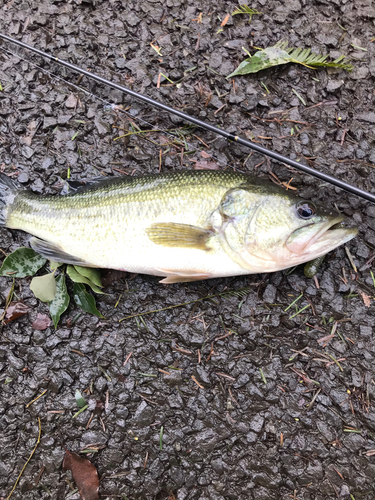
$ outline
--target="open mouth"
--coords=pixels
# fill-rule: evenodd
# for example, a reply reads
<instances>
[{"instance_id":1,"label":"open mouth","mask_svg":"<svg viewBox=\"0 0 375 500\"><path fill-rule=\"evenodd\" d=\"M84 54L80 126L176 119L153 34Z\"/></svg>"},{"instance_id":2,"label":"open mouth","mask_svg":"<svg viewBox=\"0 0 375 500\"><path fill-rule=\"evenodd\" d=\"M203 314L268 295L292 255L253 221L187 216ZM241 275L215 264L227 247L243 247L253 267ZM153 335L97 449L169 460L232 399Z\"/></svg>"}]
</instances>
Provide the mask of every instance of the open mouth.
<instances>
[{"instance_id":1,"label":"open mouth","mask_svg":"<svg viewBox=\"0 0 375 500\"><path fill-rule=\"evenodd\" d=\"M306 243L306 247L310 247L312 245L317 241L328 231L336 231L337 228L339 228L344 220L344 216L339 216L337 217L321 224L321 226L322 226L314 236ZM316 227L316 224L312 224L315 225Z\"/></svg>"},{"instance_id":2,"label":"open mouth","mask_svg":"<svg viewBox=\"0 0 375 500\"><path fill-rule=\"evenodd\" d=\"M344 218L340 216L325 224L309 242L306 246L306 252L315 256L318 257L349 241L358 234L358 227L345 227L342 223Z\"/></svg>"},{"instance_id":3,"label":"open mouth","mask_svg":"<svg viewBox=\"0 0 375 500\"><path fill-rule=\"evenodd\" d=\"M289 250L293 253L299 255L310 255L317 257L330 251L340 245L350 240L356 236L359 229L355 227L347 228L342 225L344 217L340 215L327 221L320 223L315 223L303 227L293 232L290 236L286 244Z\"/></svg>"}]
</instances>

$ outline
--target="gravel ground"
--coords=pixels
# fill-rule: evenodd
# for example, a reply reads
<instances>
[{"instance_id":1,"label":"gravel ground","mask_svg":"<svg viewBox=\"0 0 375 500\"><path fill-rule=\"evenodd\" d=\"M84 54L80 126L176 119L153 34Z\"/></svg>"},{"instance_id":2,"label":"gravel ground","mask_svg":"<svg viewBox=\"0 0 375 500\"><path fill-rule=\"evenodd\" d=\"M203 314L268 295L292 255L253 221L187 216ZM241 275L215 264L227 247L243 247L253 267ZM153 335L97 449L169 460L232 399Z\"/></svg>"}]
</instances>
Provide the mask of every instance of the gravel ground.
<instances>
[{"instance_id":1,"label":"gravel ground","mask_svg":"<svg viewBox=\"0 0 375 500\"><path fill-rule=\"evenodd\" d=\"M221 168L231 167L292 183L300 195L338 207L361 231L348 246L359 272L354 272L343 247L329 255L314 281L303 276L303 270L164 286L155 277L104 273L107 295L96 298L105 320L81 313L72 304L56 329L32 330L33 319L48 308L34 298L25 279L16 281L16 295L33 309L28 315L3 327L0 343L1 399L0 495L6 498L36 442L40 416L42 439L11 499L77 499L70 474L61 468L65 448L77 452L91 445L97 452L87 455L99 471L101 499L227 499L281 500L375 499L375 399L373 312L374 286L368 263L375 251L375 206L246 150L200 130L182 130L184 123L85 78L78 83L90 93L77 89L78 75L4 43L0 47L0 141L2 170L38 193L57 193L70 168L72 179L134 172L138 174L194 167L196 161L207 161L201 150L209 152ZM371 191L375 179L374 38L375 10L371 0L259 1L250 5L263 12L248 23L248 16L233 16L221 29L221 21L236 8L235 2L187 1L7 0L1 9L0 31L243 136L256 139L263 145ZM282 39L297 47L309 47L332 56L350 55L355 71L313 71L301 66L286 66L230 80L225 78L243 59L242 46L267 47ZM180 129L192 154L166 142L173 140L165 133L150 133L113 140L131 127L152 128ZM246 296L222 296L118 323L125 316L196 300L215 293L251 286ZM92 404L101 399L106 409L91 418L90 408L73 419L77 409L74 394L78 388ZM1 229L1 249L7 253L28 242L24 233ZM3 301L9 292L11 281L1 277L0 291ZM122 105L130 115L109 108L110 104ZM26 404L46 390L45 395L26 409ZM296 307L284 310L303 292Z\"/></svg>"}]
</instances>

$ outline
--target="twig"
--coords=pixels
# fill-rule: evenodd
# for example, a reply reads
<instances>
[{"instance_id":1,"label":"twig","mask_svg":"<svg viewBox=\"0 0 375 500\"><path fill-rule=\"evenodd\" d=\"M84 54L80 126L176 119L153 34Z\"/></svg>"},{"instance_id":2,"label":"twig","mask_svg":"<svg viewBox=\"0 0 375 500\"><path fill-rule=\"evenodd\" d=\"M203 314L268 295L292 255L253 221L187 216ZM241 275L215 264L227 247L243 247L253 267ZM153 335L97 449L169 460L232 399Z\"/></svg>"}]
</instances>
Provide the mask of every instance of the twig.
<instances>
[{"instance_id":1,"label":"twig","mask_svg":"<svg viewBox=\"0 0 375 500\"><path fill-rule=\"evenodd\" d=\"M307 407L307 410L310 410L312 407L317 397L321 391L323 389L319 388L311 401Z\"/></svg>"},{"instance_id":2,"label":"twig","mask_svg":"<svg viewBox=\"0 0 375 500\"><path fill-rule=\"evenodd\" d=\"M195 376L191 376L192 380L202 389L204 389L204 385L203 387L197 380Z\"/></svg>"},{"instance_id":3,"label":"twig","mask_svg":"<svg viewBox=\"0 0 375 500\"><path fill-rule=\"evenodd\" d=\"M332 360L339 368L342 372L344 371L342 367L339 362L340 361L335 359L337 358L333 358L335 357L329 354L328 356L332 359ZM341 361L345 360L347 358L340 358ZM328 363L331 364L333 363Z\"/></svg>"},{"instance_id":4,"label":"twig","mask_svg":"<svg viewBox=\"0 0 375 500\"><path fill-rule=\"evenodd\" d=\"M216 372L216 375L218 375L229 379L235 381L236 379L230 376L220 372Z\"/></svg>"},{"instance_id":5,"label":"twig","mask_svg":"<svg viewBox=\"0 0 375 500\"><path fill-rule=\"evenodd\" d=\"M187 354L188 355L192 354L192 351L191 351L178 347L177 343L176 346L171 346L171 349L181 353L183 354Z\"/></svg>"},{"instance_id":6,"label":"twig","mask_svg":"<svg viewBox=\"0 0 375 500\"><path fill-rule=\"evenodd\" d=\"M129 360L133 353L134 352L130 352L127 356L123 364L123 366L125 366Z\"/></svg>"},{"instance_id":7,"label":"twig","mask_svg":"<svg viewBox=\"0 0 375 500\"><path fill-rule=\"evenodd\" d=\"M145 396L141 394L139 394L140 397L144 399L151 404L156 405L154 406L159 406L159 404L153 401Z\"/></svg>"},{"instance_id":8,"label":"twig","mask_svg":"<svg viewBox=\"0 0 375 500\"><path fill-rule=\"evenodd\" d=\"M345 137L347 130L348 129L344 129L343 132L340 144L342 146L344 142Z\"/></svg>"},{"instance_id":9,"label":"twig","mask_svg":"<svg viewBox=\"0 0 375 500\"><path fill-rule=\"evenodd\" d=\"M357 273L357 269L352 256L347 246L345 246L345 250L351 265L355 273Z\"/></svg>"},{"instance_id":10,"label":"twig","mask_svg":"<svg viewBox=\"0 0 375 500\"><path fill-rule=\"evenodd\" d=\"M171 374L171 373L165 370L158 368L158 371L165 374L170 376Z\"/></svg>"},{"instance_id":11,"label":"twig","mask_svg":"<svg viewBox=\"0 0 375 500\"><path fill-rule=\"evenodd\" d=\"M47 392L47 389L44 391L38 396L33 400L26 405L26 409L27 408L41 397Z\"/></svg>"}]
</instances>

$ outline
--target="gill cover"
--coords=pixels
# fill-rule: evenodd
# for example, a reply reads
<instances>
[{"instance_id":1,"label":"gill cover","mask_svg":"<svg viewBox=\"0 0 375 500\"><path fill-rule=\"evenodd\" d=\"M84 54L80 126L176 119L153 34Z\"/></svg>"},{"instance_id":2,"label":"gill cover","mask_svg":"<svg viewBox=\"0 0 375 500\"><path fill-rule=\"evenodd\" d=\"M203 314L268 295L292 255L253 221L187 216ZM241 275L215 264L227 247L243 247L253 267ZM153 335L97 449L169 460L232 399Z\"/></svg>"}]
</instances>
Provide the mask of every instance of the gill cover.
<instances>
[{"instance_id":1,"label":"gill cover","mask_svg":"<svg viewBox=\"0 0 375 500\"><path fill-rule=\"evenodd\" d=\"M217 210L213 212L211 220L213 228L220 236L220 243L225 252L230 256L232 260L245 269L252 270L252 266L249 261L249 255L246 249L246 235L253 232L251 228L252 223L256 221L256 215L262 201L262 196L258 193L239 188L234 188L226 192Z\"/></svg>"}]
</instances>

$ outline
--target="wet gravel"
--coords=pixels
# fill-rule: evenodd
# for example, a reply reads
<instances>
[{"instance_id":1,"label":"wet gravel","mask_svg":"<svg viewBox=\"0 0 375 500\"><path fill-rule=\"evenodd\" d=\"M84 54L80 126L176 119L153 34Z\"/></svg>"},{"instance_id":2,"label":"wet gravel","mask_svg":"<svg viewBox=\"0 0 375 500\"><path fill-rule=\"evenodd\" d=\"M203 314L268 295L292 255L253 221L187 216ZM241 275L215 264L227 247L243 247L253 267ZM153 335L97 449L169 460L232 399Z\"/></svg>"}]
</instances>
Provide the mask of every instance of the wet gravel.
<instances>
[{"instance_id":1,"label":"wet gravel","mask_svg":"<svg viewBox=\"0 0 375 500\"><path fill-rule=\"evenodd\" d=\"M72 493L71 474L61 469L65 447L76 452L92 447L97 452L87 455L99 469L101 498L138 499L286 500L375 499L374 284L370 273L375 247L375 208L371 204L241 148L200 130L187 131L190 153L180 149L165 132L115 138L133 128L180 129L184 123L67 70L4 43L0 45L0 145L2 170L37 193L57 193L70 168L72 179L193 168L196 161L208 161L201 149L208 151L221 168L229 167L291 182L301 195L335 206L360 228L359 236L347 245L359 272L354 272L343 247L328 256L315 281L304 277L301 267L294 271L167 286L159 285L157 277L105 274L108 295L97 297L97 304L105 319L88 316L71 304L58 329L32 330L32 320L48 309L31 295L27 280L16 281L16 295L33 308L31 313L3 327L0 342L0 495L6 498L37 440L39 416L43 438L11 498L18 499L78 499L78 493ZM373 192L375 178L374 43L375 10L371 0L260 1L251 5L264 13L248 23L247 16L232 16L221 29L221 21L236 8L235 2L195 2L178 0L130 2L91 0L13 0L2 4L0 31L199 117ZM267 47L281 39L337 57L343 53L351 56L354 72L324 70L315 72L301 66L287 66L232 80L224 78L243 60L242 46ZM251 290L244 296L222 296L118 323L121 318L248 286ZM1 249L7 253L28 242L25 234L1 228ZM81 391L91 406L76 417L75 389ZM3 304L12 281L0 278L0 292ZM122 105L129 115L107 107L111 104ZM104 410L93 414L97 399L103 402ZM27 404L47 389L46 394L26 409ZM295 307L286 308L303 293ZM89 92L76 89L77 82Z\"/></svg>"}]
</instances>

